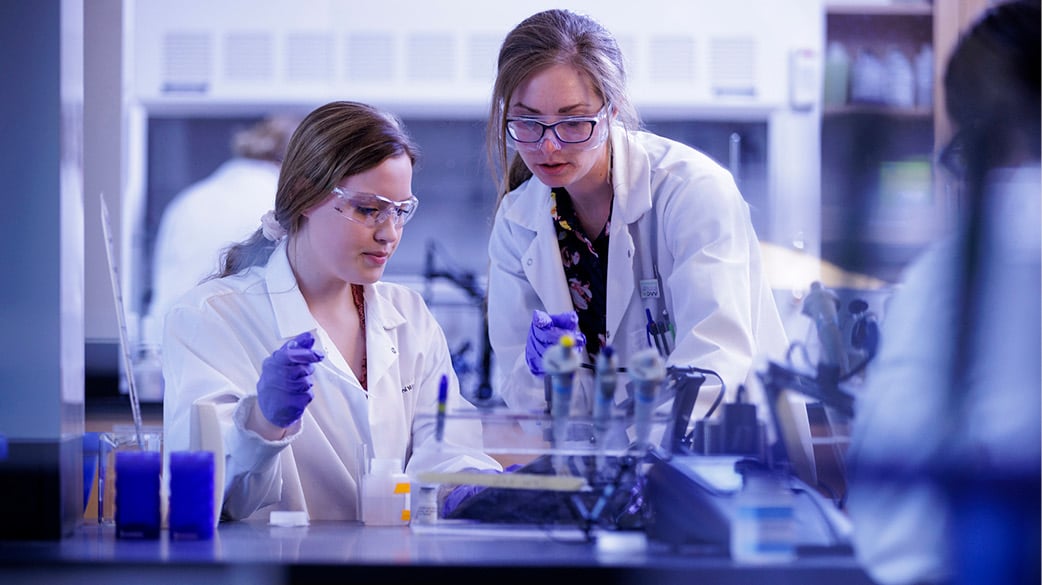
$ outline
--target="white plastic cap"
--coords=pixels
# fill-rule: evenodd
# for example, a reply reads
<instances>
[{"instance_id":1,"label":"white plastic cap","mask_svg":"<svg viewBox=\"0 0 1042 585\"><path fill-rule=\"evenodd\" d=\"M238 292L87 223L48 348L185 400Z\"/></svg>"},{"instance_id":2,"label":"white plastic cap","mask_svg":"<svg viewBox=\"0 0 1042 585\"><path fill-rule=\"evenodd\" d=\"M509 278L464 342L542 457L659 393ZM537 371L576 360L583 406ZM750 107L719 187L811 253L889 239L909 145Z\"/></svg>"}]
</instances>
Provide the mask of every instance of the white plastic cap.
<instances>
[{"instance_id":1,"label":"white plastic cap","mask_svg":"<svg viewBox=\"0 0 1042 585\"><path fill-rule=\"evenodd\" d=\"M289 527L302 526L309 526L309 520L307 512L303 511L272 511L270 514L269 524L275 526Z\"/></svg>"},{"instance_id":2,"label":"white plastic cap","mask_svg":"<svg viewBox=\"0 0 1042 585\"><path fill-rule=\"evenodd\" d=\"M399 458L373 458L371 462L371 474L376 475L388 475L397 474L402 472L402 460Z\"/></svg>"}]
</instances>

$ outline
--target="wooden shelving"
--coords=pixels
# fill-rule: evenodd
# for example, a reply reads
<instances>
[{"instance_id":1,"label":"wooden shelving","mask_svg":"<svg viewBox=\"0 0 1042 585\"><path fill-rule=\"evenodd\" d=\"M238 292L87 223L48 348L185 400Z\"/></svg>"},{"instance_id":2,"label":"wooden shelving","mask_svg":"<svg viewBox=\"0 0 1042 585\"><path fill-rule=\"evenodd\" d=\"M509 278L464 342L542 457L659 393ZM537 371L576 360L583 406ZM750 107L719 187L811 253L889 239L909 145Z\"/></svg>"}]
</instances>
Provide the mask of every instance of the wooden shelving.
<instances>
[{"instance_id":1,"label":"wooden shelving","mask_svg":"<svg viewBox=\"0 0 1042 585\"><path fill-rule=\"evenodd\" d=\"M924 46L934 46L933 5L926 3L832 3L826 5L826 42L841 45L849 57L847 101L827 104L822 111L822 256L846 270L863 273L889 281L897 281L905 265L945 227L937 218L938 202L934 200L930 163L934 153L935 91L918 92L915 85L920 73L915 70L916 57ZM852 81L859 58L876 57L883 68L884 56L897 50L904 55L912 69L912 101L899 100L890 93L897 78L892 70L885 70L888 77L876 80L876 86L886 94L876 99L855 95Z\"/></svg>"},{"instance_id":2,"label":"wooden shelving","mask_svg":"<svg viewBox=\"0 0 1042 585\"><path fill-rule=\"evenodd\" d=\"M925 2L900 2L878 3L851 3L840 2L836 3L826 3L826 15L884 16L930 16L933 12L933 4Z\"/></svg>"}]
</instances>

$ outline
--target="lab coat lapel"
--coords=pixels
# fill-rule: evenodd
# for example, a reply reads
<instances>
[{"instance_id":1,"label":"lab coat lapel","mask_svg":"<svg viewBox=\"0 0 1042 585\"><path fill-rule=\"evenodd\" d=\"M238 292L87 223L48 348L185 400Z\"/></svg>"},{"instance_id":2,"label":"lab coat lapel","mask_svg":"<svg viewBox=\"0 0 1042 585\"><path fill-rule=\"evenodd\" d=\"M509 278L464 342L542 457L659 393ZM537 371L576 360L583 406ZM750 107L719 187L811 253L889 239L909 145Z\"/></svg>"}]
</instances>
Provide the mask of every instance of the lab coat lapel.
<instances>
[{"instance_id":1,"label":"lab coat lapel","mask_svg":"<svg viewBox=\"0 0 1042 585\"><path fill-rule=\"evenodd\" d=\"M405 323L405 318L393 304L382 302L371 286L365 286L366 331L367 381L369 388L376 388L384 377L392 371L397 371L396 363L398 359L399 347L396 331L399 326Z\"/></svg>"},{"instance_id":2,"label":"lab coat lapel","mask_svg":"<svg viewBox=\"0 0 1042 585\"><path fill-rule=\"evenodd\" d=\"M551 215L552 202L549 188L533 177L526 185L526 192L519 195L539 201L538 205L514 205L507 218L533 233L533 238L521 257L522 267L527 279L542 302L547 312L558 313L573 310L570 294L561 261L556 232Z\"/></svg>"},{"instance_id":3,"label":"lab coat lapel","mask_svg":"<svg viewBox=\"0 0 1042 585\"><path fill-rule=\"evenodd\" d=\"M401 457L406 450L410 435L402 387L402 365L398 361L404 345L411 341L399 337L398 329L406 323L406 319L396 306L382 297L372 285L365 285L365 291L368 406L369 422L372 435L372 457Z\"/></svg>"},{"instance_id":4,"label":"lab coat lapel","mask_svg":"<svg viewBox=\"0 0 1042 585\"><path fill-rule=\"evenodd\" d=\"M307 331L314 331L318 324L312 316L300 291L289 263L286 248L285 238L273 252L266 267L265 277L268 291L273 291L270 296L278 336L283 340L287 340Z\"/></svg>"},{"instance_id":5,"label":"lab coat lapel","mask_svg":"<svg viewBox=\"0 0 1042 585\"><path fill-rule=\"evenodd\" d=\"M649 245L644 234L642 239L634 241L635 225L653 210L650 186L650 164L644 151L636 144L629 141L627 132L620 126L614 126L612 143L614 196L611 227L609 238L609 257L607 281L606 328L610 335L609 343L618 344L619 328L636 289L635 257L638 253L637 246Z\"/></svg>"}]
</instances>

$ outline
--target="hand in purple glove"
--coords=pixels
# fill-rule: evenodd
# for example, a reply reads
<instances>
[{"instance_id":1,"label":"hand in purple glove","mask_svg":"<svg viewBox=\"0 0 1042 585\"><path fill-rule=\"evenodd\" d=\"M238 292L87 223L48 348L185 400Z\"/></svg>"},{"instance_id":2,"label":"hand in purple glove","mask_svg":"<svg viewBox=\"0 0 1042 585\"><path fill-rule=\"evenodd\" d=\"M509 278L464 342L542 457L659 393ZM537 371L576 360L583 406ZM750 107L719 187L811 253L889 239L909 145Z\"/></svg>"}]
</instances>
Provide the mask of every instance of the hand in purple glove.
<instances>
[{"instance_id":1,"label":"hand in purple glove","mask_svg":"<svg viewBox=\"0 0 1042 585\"><path fill-rule=\"evenodd\" d=\"M442 508L442 517L446 517L467 499L485 489L485 486L475 485L459 485L450 492L445 498ZM505 469L502 473L512 473L523 467L518 464L514 464ZM467 471L474 471L485 474L501 473L493 469L484 469L480 470L470 469Z\"/></svg>"},{"instance_id":2,"label":"hand in purple glove","mask_svg":"<svg viewBox=\"0 0 1042 585\"><path fill-rule=\"evenodd\" d=\"M547 348L557 343L562 335L569 334L575 339L575 348L580 349L585 346L586 340L578 327L578 317L575 311L551 315L537 309L533 313L532 321L526 345L525 358L530 371L533 375L540 376L545 374L542 365L542 357Z\"/></svg>"},{"instance_id":3,"label":"hand in purple glove","mask_svg":"<svg viewBox=\"0 0 1042 585\"><path fill-rule=\"evenodd\" d=\"M305 409L313 398L310 377L314 370L314 364L325 357L312 349L315 340L310 332L304 332L286 343L263 361L261 376L257 384L258 404L263 415L275 425L284 428L291 425L301 418Z\"/></svg>"}]
</instances>

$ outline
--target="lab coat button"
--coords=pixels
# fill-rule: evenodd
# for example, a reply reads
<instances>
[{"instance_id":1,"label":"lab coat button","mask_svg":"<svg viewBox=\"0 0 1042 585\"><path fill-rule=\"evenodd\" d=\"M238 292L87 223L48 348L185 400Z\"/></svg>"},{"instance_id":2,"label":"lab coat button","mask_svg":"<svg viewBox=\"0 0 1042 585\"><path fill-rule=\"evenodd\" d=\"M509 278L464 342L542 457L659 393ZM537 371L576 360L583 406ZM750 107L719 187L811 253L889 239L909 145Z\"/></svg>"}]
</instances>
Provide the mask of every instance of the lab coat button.
<instances>
[{"instance_id":1,"label":"lab coat button","mask_svg":"<svg viewBox=\"0 0 1042 585\"><path fill-rule=\"evenodd\" d=\"M529 257L526 261L526 265L529 266L530 266L533 264L533 260L530 258Z\"/></svg>"},{"instance_id":2,"label":"lab coat button","mask_svg":"<svg viewBox=\"0 0 1042 585\"><path fill-rule=\"evenodd\" d=\"M392 354L396 354L397 352L395 347L393 345L390 349L390 350Z\"/></svg>"}]
</instances>

